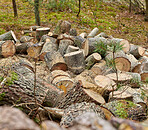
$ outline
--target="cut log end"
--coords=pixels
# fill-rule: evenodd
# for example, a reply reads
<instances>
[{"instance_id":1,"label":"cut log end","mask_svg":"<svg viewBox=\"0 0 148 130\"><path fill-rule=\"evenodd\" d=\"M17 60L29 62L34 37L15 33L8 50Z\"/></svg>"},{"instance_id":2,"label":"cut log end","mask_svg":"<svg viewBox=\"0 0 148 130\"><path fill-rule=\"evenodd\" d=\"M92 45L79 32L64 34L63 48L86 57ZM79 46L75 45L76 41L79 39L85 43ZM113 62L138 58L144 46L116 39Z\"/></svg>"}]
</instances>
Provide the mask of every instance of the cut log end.
<instances>
[{"instance_id":1,"label":"cut log end","mask_svg":"<svg viewBox=\"0 0 148 130\"><path fill-rule=\"evenodd\" d=\"M64 63L56 63L58 64L54 64L51 69L51 71L56 70L61 70L66 71L67 69L67 65Z\"/></svg>"}]
</instances>

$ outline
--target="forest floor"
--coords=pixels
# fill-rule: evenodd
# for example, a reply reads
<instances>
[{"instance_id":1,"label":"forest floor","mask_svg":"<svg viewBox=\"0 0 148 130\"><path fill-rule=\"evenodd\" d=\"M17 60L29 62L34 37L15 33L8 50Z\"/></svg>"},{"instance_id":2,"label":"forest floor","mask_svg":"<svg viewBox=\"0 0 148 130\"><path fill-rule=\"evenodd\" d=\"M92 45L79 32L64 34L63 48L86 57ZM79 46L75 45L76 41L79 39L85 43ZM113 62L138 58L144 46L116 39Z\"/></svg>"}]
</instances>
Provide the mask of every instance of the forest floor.
<instances>
[{"instance_id":1,"label":"forest floor","mask_svg":"<svg viewBox=\"0 0 148 130\"><path fill-rule=\"evenodd\" d=\"M50 27L52 32L59 19L71 21L72 27L77 29L78 33L85 32L89 33L93 28L97 26L99 28L99 32L104 32L114 37L121 38L128 40L130 43L135 44L141 45L145 47L148 47L148 41L147 37L148 29L148 22L144 22L144 15L142 14L134 14L137 12L133 11L129 13L127 5L116 3L105 3L100 1L96 3L90 3L85 0L82 4L81 7L81 11L79 17L77 17L78 7L78 1L70 0L70 2L68 3L60 3L60 1L57 5L56 3L52 1L54 3L41 2L40 7L40 11L41 25ZM31 0L16 0L17 7L18 11L18 17L16 18L13 17L13 11L12 4L11 0L4 0L0 1L0 34L2 34L10 30L14 31L18 39L19 39L21 35L21 31L24 30L29 29L30 26L35 25L35 23L33 3ZM91 0L89 1L92 2Z\"/></svg>"}]
</instances>

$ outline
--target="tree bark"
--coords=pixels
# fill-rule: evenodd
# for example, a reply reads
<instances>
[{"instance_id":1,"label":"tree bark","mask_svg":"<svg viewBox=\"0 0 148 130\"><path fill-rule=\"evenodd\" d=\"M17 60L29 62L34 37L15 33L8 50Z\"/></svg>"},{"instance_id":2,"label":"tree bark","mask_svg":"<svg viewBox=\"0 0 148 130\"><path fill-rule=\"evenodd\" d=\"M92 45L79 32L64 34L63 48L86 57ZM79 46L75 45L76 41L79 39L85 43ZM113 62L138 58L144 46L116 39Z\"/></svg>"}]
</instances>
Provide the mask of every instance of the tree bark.
<instances>
[{"instance_id":1,"label":"tree bark","mask_svg":"<svg viewBox=\"0 0 148 130\"><path fill-rule=\"evenodd\" d=\"M18 17L17 9L16 2L15 0L12 0L13 7L14 13L14 17Z\"/></svg>"},{"instance_id":2,"label":"tree bark","mask_svg":"<svg viewBox=\"0 0 148 130\"><path fill-rule=\"evenodd\" d=\"M34 0L34 4L35 14L35 21L36 25L40 26L40 22L39 9L39 0Z\"/></svg>"}]
</instances>

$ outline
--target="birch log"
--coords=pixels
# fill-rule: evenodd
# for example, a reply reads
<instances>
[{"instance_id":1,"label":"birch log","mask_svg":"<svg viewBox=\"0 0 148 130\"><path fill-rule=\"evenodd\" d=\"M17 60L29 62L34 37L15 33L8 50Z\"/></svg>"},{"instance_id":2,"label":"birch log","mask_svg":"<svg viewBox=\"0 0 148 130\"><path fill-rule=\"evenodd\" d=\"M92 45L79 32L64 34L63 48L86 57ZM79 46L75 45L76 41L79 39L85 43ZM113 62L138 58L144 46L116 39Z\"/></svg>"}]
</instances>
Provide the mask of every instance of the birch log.
<instances>
[{"instance_id":1,"label":"birch log","mask_svg":"<svg viewBox=\"0 0 148 130\"><path fill-rule=\"evenodd\" d=\"M39 42L41 38L41 37L46 34L48 34L48 33L50 30L50 28L44 27L45 28L40 28L36 29L36 38Z\"/></svg>"}]
</instances>

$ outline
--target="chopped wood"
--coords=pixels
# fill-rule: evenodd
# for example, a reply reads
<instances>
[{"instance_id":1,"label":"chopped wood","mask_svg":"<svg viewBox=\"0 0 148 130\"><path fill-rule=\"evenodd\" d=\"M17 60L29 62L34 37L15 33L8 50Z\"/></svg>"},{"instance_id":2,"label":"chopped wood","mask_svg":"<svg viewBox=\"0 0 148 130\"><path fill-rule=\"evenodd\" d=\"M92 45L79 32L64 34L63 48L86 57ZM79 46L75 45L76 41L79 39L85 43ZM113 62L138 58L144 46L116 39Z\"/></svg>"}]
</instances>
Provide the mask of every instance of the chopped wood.
<instances>
[{"instance_id":1,"label":"chopped wood","mask_svg":"<svg viewBox=\"0 0 148 130\"><path fill-rule=\"evenodd\" d=\"M144 71L140 73L141 77L141 81L142 81L146 82L148 79L148 71Z\"/></svg>"},{"instance_id":2,"label":"chopped wood","mask_svg":"<svg viewBox=\"0 0 148 130\"><path fill-rule=\"evenodd\" d=\"M0 41L0 56L4 57L7 58L5 57L13 56L15 54L16 50L14 42L12 40L8 40L6 41Z\"/></svg>"},{"instance_id":3,"label":"chopped wood","mask_svg":"<svg viewBox=\"0 0 148 130\"><path fill-rule=\"evenodd\" d=\"M58 37L58 35L53 33L54 32L49 32L47 35L51 37L56 38Z\"/></svg>"},{"instance_id":4,"label":"chopped wood","mask_svg":"<svg viewBox=\"0 0 148 130\"><path fill-rule=\"evenodd\" d=\"M77 36L77 30L73 28L71 28L69 32L70 35L73 36Z\"/></svg>"},{"instance_id":5,"label":"chopped wood","mask_svg":"<svg viewBox=\"0 0 148 130\"><path fill-rule=\"evenodd\" d=\"M54 53L56 50L57 52L58 46L56 43L56 39L51 37L47 39L46 40L46 41L43 46L41 51L39 57L40 60L44 61L44 57L48 51L49 52Z\"/></svg>"},{"instance_id":6,"label":"chopped wood","mask_svg":"<svg viewBox=\"0 0 148 130\"><path fill-rule=\"evenodd\" d=\"M96 35L98 35L96 34L100 31L99 30L97 27L95 28L88 34L88 38L94 37Z\"/></svg>"},{"instance_id":7,"label":"chopped wood","mask_svg":"<svg viewBox=\"0 0 148 130\"><path fill-rule=\"evenodd\" d=\"M13 31L12 30L8 32L1 35L0 36L0 41L13 40L14 40L16 43L17 39Z\"/></svg>"},{"instance_id":8,"label":"chopped wood","mask_svg":"<svg viewBox=\"0 0 148 130\"><path fill-rule=\"evenodd\" d=\"M89 70L92 66L93 64L94 66L94 64L102 59L101 55L98 53L94 53L92 54L85 59L86 66Z\"/></svg>"},{"instance_id":9,"label":"chopped wood","mask_svg":"<svg viewBox=\"0 0 148 130\"><path fill-rule=\"evenodd\" d=\"M106 33L102 32L96 36L94 37L99 37L110 38L111 40L112 37L107 35Z\"/></svg>"},{"instance_id":10,"label":"chopped wood","mask_svg":"<svg viewBox=\"0 0 148 130\"><path fill-rule=\"evenodd\" d=\"M83 49L83 45L85 41L85 39L80 36L75 36L74 39L74 45L80 48L81 49Z\"/></svg>"},{"instance_id":11,"label":"chopped wood","mask_svg":"<svg viewBox=\"0 0 148 130\"><path fill-rule=\"evenodd\" d=\"M32 37L33 36L34 38L35 34L35 31L26 30L22 30L21 33L23 35L28 34L30 34L28 35Z\"/></svg>"},{"instance_id":12,"label":"chopped wood","mask_svg":"<svg viewBox=\"0 0 148 130\"><path fill-rule=\"evenodd\" d=\"M16 53L19 54L27 54L27 49L32 46L33 46L34 43L30 42L28 42L24 43L16 44Z\"/></svg>"},{"instance_id":13,"label":"chopped wood","mask_svg":"<svg viewBox=\"0 0 148 130\"><path fill-rule=\"evenodd\" d=\"M100 106L93 104L95 103L91 103L81 102L83 103L79 103L73 104L66 109L65 108L64 114L61 120L60 125L63 127L69 127L73 125L74 125L74 121L77 117L77 121L82 123L83 125L86 121L83 122L82 119L83 119L87 119L87 122L90 118L90 117L91 116L86 116L83 118L82 118L83 116L84 113L90 112L94 112L96 117L95 119L98 117L100 117L102 120L105 119L105 116L103 112L100 107ZM91 119L95 118L93 117L91 118ZM93 121L95 122L97 120ZM81 116L82 114L82 117Z\"/></svg>"},{"instance_id":14,"label":"chopped wood","mask_svg":"<svg viewBox=\"0 0 148 130\"><path fill-rule=\"evenodd\" d=\"M36 29L41 28L43 27L39 26L31 26L30 29L32 31L36 31Z\"/></svg>"},{"instance_id":15,"label":"chopped wood","mask_svg":"<svg viewBox=\"0 0 148 130\"><path fill-rule=\"evenodd\" d=\"M20 38L20 42L23 43L29 42L33 42L34 38L34 37L27 36L23 36Z\"/></svg>"},{"instance_id":16,"label":"chopped wood","mask_svg":"<svg viewBox=\"0 0 148 130\"><path fill-rule=\"evenodd\" d=\"M59 48L58 49L62 56L64 56L65 53L66 55L66 51L69 45L73 45L75 43L73 41L66 39L62 40L60 40L59 44Z\"/></svg>"},{"instance_id":17,"label":"chopped wood","mask_svg":"<svg viewBox=\"0 0 148 130\"><path fill-rule=\"evenodd\" d=\"M60 99L62 100L58 103L57 107L63 109L64 107L64 109L68 107L70 105L74 103L89 102L93 102L97 104L101 104L105 103L105 101L103 97L101 95L94 91L90 89L86 89L81 86L83 84L81 83L80 85L80 82L77 82L76 85L75 85L68 91L63 99Z\"/></svg>"},{"instance_id":18,"label":"chopped wood","mask_svg":"<svg viewBox=\"0 0 148 130\"><path fill-rule=\"evenodd\" d=\"M48 33L50 30L50 28L46 27L42 27L44 28L37 28L36 31L36 38L39 42L40 40L43 35L48 34Z\"/></svg>"},{"instance_id":19,"label":"chopped wood","mask_svg":"<svg viewBox=\"0 0 148 130\"><path fill-rule=\"evenodd\" d=\"M61 70L66 71L67 70L67 66L65 62L63 57L62 56L59 51L55 52L50 52L46 53L45 58L44 56L46 64L48 68L50 71L57 70Z\"/></svg>"},{"instance_id":20,"label":"chopped wood","mask_svg":"<svg viewBox=\"0 0 148 130\"><path fill-rule=\"evenodd\" d=\"M65 61L67 65L69 70L76 74L78 74L82 72L83 70L84 72L85 67L85 63L84 56L82 51L74 51L76 52L72 52L64 55Z\"/></svg>"},{"instance_id":21,"label":"chopped wood","mask_svg":"<svg viewBox=\"0 0 148 130\"><path fill-rule=\"evenodd\" d=\"M83 32L85 33L82 33L78 36L81 36L83 38L87 38L87 33Z\"/></svg>"},{"instance_id":22,"label":"chopped wood","mask_svg":"<svg viewBox=\"0 0 148 130\"><path fill-rule=\"evenodd\" d=\"M77 51L79 51L80 48L79 47L75 47L75 46L70 45L67 47L66 54L69 53Z\"/></svg>"},{"instance_id":23,"label":"chopped wood","mask_svg":"<svg viewBox=\"0 0 148 130\"><path fill-rule=\"evenodd\" d=\"M145 50L146 49L137 45L130 44L130 52L129 50L130 54L134 55L137 59L138 59L143 56L144 56Z\"/></svg>"},{"instance_id":24,"label":"chopped wood","mask_svg":"<svg viewBox=\"0 0 148 130\"><path fill-rule=\"evenodd\" d=\"M110 92L116 90L117 87L115 82L111 79L105 76L101 75L97 75L94 80L96 85L99 87L104 89L105 92L106 90Z\"/></svg>"}]
</instances>

